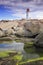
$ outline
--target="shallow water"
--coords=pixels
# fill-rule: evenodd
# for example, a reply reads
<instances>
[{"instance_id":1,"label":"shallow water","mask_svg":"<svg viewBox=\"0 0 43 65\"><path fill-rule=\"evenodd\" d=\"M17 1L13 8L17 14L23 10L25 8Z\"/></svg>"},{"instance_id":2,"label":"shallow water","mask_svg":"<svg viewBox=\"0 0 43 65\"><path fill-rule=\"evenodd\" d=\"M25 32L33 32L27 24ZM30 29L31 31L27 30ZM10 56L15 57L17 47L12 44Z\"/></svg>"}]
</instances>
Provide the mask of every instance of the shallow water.
<instances>
[{"instance_id":1,"label":"shallow water","mask_svg":"<svg viewBox=\"0 0 43 65\"><path fill-rule=\"evenodd\" d=\"M19 51L17 52L21 51L22 52L23 51L24 43L19 43L21 42L18 43L14 41L15 42L10 43L6 43L6 42L0 44L0 51L4 51L7 50L12 51L10 50Z\"/></svg>"},{"instance_id":2,"label":"shallow water","mask_svg":"<svg viewBox=\"0 0 43 65\"><path fill-rule=\"evenodd\" d=\"M6 42L0 43L0 51L8 51L6 50L10 51L13 50L14 51L21 52L23 55L23 60L28 60L29 59L36 58L40 57L40 52L39 54L40 50L37 54L36 50L38 49L32 48L29 49L29 47L26 51L24 48L24 43L18 42L12 41L14 42L8 43ZM34 49L34 53L29 52L32 51L33 51ZM28 54L27 52L28 49ZM42 52L41 54L43 55ZM31 49L31 50L30 51L30 49Z\"/></svg>"}]
</instances>

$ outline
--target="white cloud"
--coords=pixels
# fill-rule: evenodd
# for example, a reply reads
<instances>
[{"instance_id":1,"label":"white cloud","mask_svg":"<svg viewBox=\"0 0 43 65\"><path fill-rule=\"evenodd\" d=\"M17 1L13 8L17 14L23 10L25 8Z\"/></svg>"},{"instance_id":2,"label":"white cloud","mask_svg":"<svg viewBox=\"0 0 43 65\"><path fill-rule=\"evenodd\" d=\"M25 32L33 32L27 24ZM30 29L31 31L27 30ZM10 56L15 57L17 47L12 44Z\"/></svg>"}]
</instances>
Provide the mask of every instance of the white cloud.
<instances>
[{"instance_id":1,"label":"white cloud","mask_svg":"<svg viewBox=\"0 0 43 65\"><path fill-rule=\"evenodd\" d=\"M43 18L42 13L39 15L40 11L39 13L36 12L40 10L41 11L42 10L43 12L43 0L30 0L32 1L28 0L28 3L26 0L26 2L22 0L0 0L0 5L4 5L4 8L7 8L11 10L9 11L8 9L9 12L12 11L12 16L16 16L20 18L25 18L26 17L25 13L27 8L30 8L31 13L30 11L30 13L31 17L35 18L36 17L37 18ZM35 17L33 16L35 15ZM39 16L40 16L41 17L39 17Z\"/></svg>"},{"instance_id":2,"label":"white cloud","mask_svg":"<svg viewBox=\"0 0 43 65\"><path fill-rule=\"evenodd\" d=\"M35 11L37 12L30 13L29 16L30 17L34 19L34 18L37 19L43 19L43 11Z\"/></svg>"},{"instance_id":3,"label":"white cloud","mask_svg":"<svg viewBox=\"0 0 43 65\"><path fill-rule=\"evenodd\" d=\"M37 15L38 13L37 18L39 19L43 19L43 12L39 12L38 10Z\"/></svg>"},{"instance_id":4,"label":"white cloud","mask_svg":"<svg viewBox=\"0 0 43 65\"><path fill-rule=\"evenodd\" d=\"M17 14L12 14L12 16L16 16L16 17L21 19L22 18L26 18L26 14L20 13L15 13Z\"/></svg>"}]
</instances>

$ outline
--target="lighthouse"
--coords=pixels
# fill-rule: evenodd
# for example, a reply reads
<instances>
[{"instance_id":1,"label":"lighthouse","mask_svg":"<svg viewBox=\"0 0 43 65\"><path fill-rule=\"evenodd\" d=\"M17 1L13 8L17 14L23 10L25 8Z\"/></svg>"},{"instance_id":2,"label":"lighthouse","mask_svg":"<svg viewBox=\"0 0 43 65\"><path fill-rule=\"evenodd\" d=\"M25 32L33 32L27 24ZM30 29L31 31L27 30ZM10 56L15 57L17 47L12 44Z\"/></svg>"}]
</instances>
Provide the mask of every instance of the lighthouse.
<instances>
[{"instance_id":1,"label":"lighthouse","mask_svg":"<svg viewBox=\"0 0 43 65\"><path fill-rule=\"evenodd\" d=\"M27 8L26 13L26 18L28 21L29 12L29 8Z\"/></svg>"}]
</instances>

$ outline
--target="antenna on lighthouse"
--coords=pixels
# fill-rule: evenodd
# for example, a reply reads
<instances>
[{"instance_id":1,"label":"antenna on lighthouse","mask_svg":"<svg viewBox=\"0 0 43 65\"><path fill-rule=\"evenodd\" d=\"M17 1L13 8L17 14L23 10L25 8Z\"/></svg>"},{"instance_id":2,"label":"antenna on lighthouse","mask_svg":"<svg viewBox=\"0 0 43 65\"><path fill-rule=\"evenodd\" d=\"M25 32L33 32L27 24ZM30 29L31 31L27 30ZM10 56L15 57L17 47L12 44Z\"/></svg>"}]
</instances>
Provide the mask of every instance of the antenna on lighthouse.
<instances>
[{"instance_id":1,"label":"antenna on lighthouse","mask_svg":"<svg viewBox=\"0 0 43 65\"><path fill-rule=\"evenodd\" d=\"M29 8L27 8L26 13L26 18L28 21L28 18Z\"/></svg>"}]
</instances>

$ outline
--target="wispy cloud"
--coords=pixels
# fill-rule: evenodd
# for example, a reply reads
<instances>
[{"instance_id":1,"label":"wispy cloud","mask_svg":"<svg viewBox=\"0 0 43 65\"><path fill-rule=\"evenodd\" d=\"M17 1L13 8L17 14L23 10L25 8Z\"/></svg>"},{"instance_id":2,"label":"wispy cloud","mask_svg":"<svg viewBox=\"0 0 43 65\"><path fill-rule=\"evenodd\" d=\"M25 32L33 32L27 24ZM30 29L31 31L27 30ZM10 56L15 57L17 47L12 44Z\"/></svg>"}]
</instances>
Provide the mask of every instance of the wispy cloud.
<instances>
[{"instance_id":1,"label":"wispy cloud","mask_svg":"<svg viewBox=\"0 0 43 65\"><path fill-rule=\"evenodd\" d=\"M41 6L43 6L43 0L0 0L0 5L4 5L6 8L15 9L13 10L18 9L22 9L31 8L29 9L33 8L34 8L34 9L38 7L38 9L40 5ZM42 8L43 8L43 7L42 7Z\"/></svg>"},{"instance_id":2,"label":"wispy cloud","mask_svg":"<svg viewBox=\"0 0 43 65\"><path fill-rule=\"evenodd\" d=\"M43 0L0 0L0 5L3 5L5 7L3 8L9 9L8 12L9 10L12 11L12 14L16 15L14 14L19 15L21 14L21 17L23 14L23 17L25 13L27 8L30 8L30 12L43 11Z\"/></svg>"}]
</instances>

